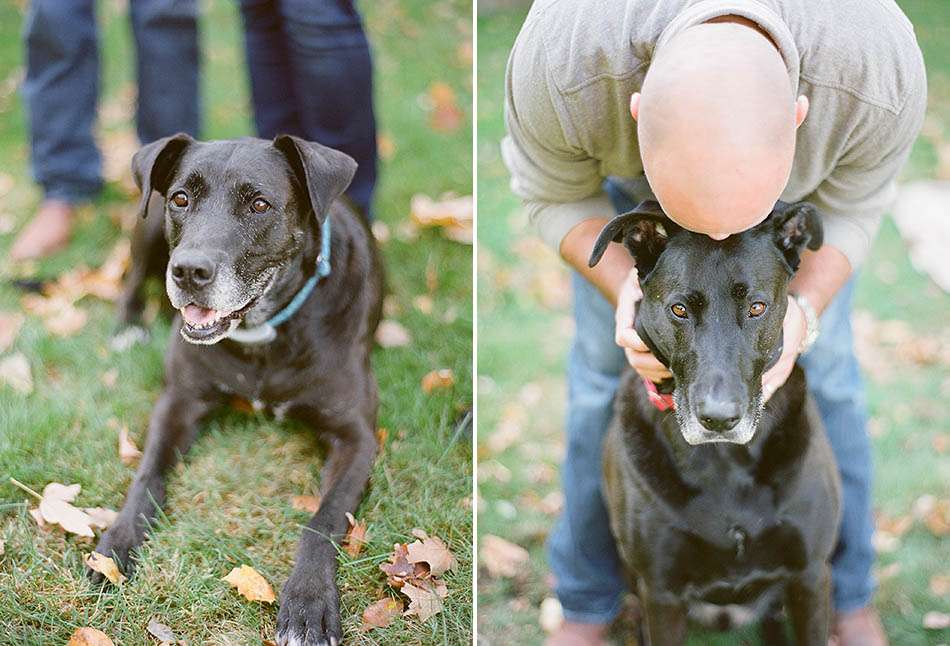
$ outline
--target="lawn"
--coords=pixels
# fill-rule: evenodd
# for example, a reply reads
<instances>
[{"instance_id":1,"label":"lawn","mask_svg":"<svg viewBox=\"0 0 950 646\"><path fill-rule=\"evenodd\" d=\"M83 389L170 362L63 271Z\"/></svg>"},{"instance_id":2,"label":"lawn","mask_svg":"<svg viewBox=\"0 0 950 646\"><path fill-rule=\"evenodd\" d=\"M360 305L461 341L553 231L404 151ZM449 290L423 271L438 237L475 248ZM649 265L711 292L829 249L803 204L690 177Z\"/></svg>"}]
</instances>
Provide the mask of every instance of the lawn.
<instances>
[{"instance_id":1,"label":"lawn","mask_svg":"<svg viewBox=\"0 0 950 646\"><path fill-rule=\"evenodd\" d=\"M109 349L115 307L108 302L87 297L78 304L89 319L78 333L64 338L50 333L36 316L28 315L12 347L0 357L22 352L31 367L35 390L28 396L0 387L0 644L64 644L77 626L103 629L118 645L157 643L144 629L153 616L191 644L256 645L273 638L277 607L246 601L220 579L238 564L252 565L279 590L289 571L298 535L310 516L291 507L291 496L317 493L323 454L313 436L301 427L234 410L214 416L186 459L169 477L167 506L141 552L135 576L118 590L93 587L84 576L82 558L93 542L40 529L28 514L35 501L9 482L12 477L38 491L48 482L81 483L80 506L119 508L133 473L117 456L117 426L127 426L135 443L143 447L149 412L161 388L163 351L169 335L168 321L158 316L150 342L120 353ZM385 143L376 213L392 234L382 246L390 285L387 315L405 325L414 340L408 346L376 350L373 361L381 392L379 422L386 432L367 495L355 515L369 525L368 545L356 559L341 553L339 577L346 644L466 644L472 638L472 568L471 431L463 422L472 406L472 250L429 229L413 235L405 229L412 194L472 193L471 133L471 4L465 0L388 0L362 3L375 58L377 114ZM117 169L101 198L84 210L70 249L47 261L26 267L0 266L0 312L20 312L22 294L11 286L10 278L28 276L51 280L76 265L98 266L123 235L118 224L128 222L135 202L122 183L134 145L129 143L133 60L125 2L98 2L103 72L101 142ZM16 89L24 69L20 38L23 1L0 6L0 259L41 196L30 180L24 114ZM445 577L449 592L444 611L423 624L417 617L397 618L388 628L362 632L360 614L368 604L391 592L380 569L396 542L411 542L413 527L445 539L460 565ZM204 139L253 135L240 25L234 1L202 1ZM448 85L463 113L460 123L440 132L430 128L430 88L437 83ZM424 395L419 382L430 370L451 368L455 386ZM153 311L164 296L159 286L153 287Z\"/></svg>"},{"instance_id":2,"label":"lawn","mask_svg":"<svg viewBox=\"0 0 950 646\"><path fill-rule=\"evenodd\" d=\"M505 9L478 17L478 196L479 200L478 315L479 433L478 437L479 539L490 533L527 548L531 559L515 576L491 576L482 559L479 571L478 635L480 644L539 644L545 636L538 622L542 600L553 595L543 544L560 508L558 467L563 451L564 367L573 327L569 309L568 273L559 261L536 241L516 198L508 190L508 174L500 158L498 143L503 135L503 77L507 55L524 17L524 9ZM919 509L932 499L921 496L950 497L950 461L947 456L950 410L944 403L950 392L947 323L950 318L950 298L912 267L894 223L887 219L877 239L871 261L861 276L856 305L861 356L866 368L876 467L875 506L880 518L879 594L876 600L892 643L899 645L938 644L950 642L950 630L924 630L921 620L928 611L950 612L950 599L934 575L949 574L950 540L938 537L920 520L911 521L915 501ZM945 164L938 164L938 149L950 132L950 6L925 0L900 1L916 28L929 70L930 101L928 123L905 172L905 179L947 177ZM692 637L690 644L757 643L754 631ZM629 643L629 616L623 616L615 634L618 643ZM923 357L912 349L930 347Z\"/></svg>"}]
</instances>

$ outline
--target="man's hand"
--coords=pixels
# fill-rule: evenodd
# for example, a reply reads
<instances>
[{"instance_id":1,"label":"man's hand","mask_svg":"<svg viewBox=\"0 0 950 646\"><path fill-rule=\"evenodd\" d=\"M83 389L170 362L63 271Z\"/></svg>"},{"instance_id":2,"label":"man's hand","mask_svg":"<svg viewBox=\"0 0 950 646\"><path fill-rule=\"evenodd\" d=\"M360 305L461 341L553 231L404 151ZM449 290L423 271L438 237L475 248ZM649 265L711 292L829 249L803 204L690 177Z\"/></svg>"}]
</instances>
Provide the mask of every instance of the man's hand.
<instances>
[{"instance_id":1,"label":"man's hand","mask_svg":"<svg viewBox=\"0 0 950 646\"><path fill-rule=\"evenodd\" d=\"M633 267L629 272L620 287L617 299L617 306L615 314L615 342L624 349L627 360L640 376L657 383L672 376L665 366L655 358L636 332L633 325L635 313L635 304L643 297L639 285L637 267Z\"/></svg>"},{"instance_id":2,"label":"man's hand","mask_svg":"<svg viewBox=\"0 0 950 646\"><path fill-rule=\"evenodd\" d=\"M763 375L763 400L767 401L778 388L782 386L792 371L807 331L805 315L795 299L789 296L787 308L783 322L783 350L778 362Z\"/></svg>"}]
</instances>

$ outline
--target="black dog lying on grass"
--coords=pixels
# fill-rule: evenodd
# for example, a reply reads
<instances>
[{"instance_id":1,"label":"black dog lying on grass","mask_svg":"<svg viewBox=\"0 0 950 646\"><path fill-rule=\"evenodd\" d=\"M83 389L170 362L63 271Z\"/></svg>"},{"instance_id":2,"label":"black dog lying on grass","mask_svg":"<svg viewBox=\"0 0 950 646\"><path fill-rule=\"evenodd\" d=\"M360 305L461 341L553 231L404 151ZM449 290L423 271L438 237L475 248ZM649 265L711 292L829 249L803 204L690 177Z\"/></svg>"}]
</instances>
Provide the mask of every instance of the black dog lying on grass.
<instances>
[{"instance_id":1,"label":"black dog lying on grass","mask_svg":"<svg viewBox=\"0 0 950 646\"><path fill-rule=\"evenodd\" d=\"M611 241L623 243L636 260L643 297L637 308L635 328L652 353L673 372L675 413L659 411L639 375L628 369L617 394L615 414L604 445L604 490L612 528L631 588L639 595L651 646L684 644L690 610L708 617L711 603L716 615L728 620L729 613L714 606L739 606L761 620L766 645L785 642L778 615L784 605L799 644L827 645L831 612L829 559L834 548L840 512L840 493L836 466L817 411L807 393L803 371L797 365L786 383L763 405L761 375L780 357L788 285L804 248L817 249L823 240L820 218L812 205L779 203L767 219L754 228L720 242L683 230L664 217L658 203L647 202L607 223L596 243L589 264L594 267Z\"/></svg>"},{"instance_id":2,"label":"black dog lying on grass","mask_svg":"<svg viewBox=\"0 0 950 646\"><path fill-rule=\"evenodd\" d=\"M296 417L320 433L331 449L322 475L323 503L302 534L292 573L281 591L277 644L314 646L339 643L342 637L336 582L337 554L333 542L341 540L347 529L346 513L354 511L363 493L376 453L377 386L369 362L373 335L381 314L382 274L373 240L362 218L338 199L353 177L357 164L343 153L289 136L203 143L181 134L146 145L133 158L133 173L142 193L139 211L147 217L135 233L132 263L119 314L125 324L135 324L141 312L140 288L151 271L165 275L167 296L178 311L165 361L165 387L153 411L143 457L117 521L103 536L95 551L115 558L128 571L130 551L143 542L149 523L164 500L164 474L194 442L201 419L236 395L271 408L279 416Z\"/></svg>"}]
</instances>

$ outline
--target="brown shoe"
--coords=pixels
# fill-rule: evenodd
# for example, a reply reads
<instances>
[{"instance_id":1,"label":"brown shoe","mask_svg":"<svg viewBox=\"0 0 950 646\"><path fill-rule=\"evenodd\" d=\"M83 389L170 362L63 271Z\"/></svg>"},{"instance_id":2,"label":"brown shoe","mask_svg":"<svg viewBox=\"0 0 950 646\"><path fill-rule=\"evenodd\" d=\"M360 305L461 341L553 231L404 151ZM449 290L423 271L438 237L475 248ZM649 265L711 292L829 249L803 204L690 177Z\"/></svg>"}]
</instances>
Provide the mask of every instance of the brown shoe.
<instances>
[{"instance_id":1,"label":"brown shoe","mask_svg":"<svg viewBox=\"0 0 950 646\"><path fill-rule=\"evenodd\" d=\"M13 244L10 253L10 257L15 260L25 260L45 257L65 247L69 240L75 213L75 207L71 204L60 200L48 199L42 202L33 218L19 234Z\"/></svg>"},{"instance_id":2,"label":"brown shoe","mask_svg":"<svg viewBox=\"0 0 950 646\"><path fill-rule=\"evenodd\" d=\"M587 624L564 621L556 631L549 636L545 642L545 646L607 646L606 637L608 626L604 624Z\"/></svg>"},{"instance_id":3,"label":"brown shoe","mask_svg":"<svg viewBox=\"0 0 950 646\"><path fill-rule=\"evenodd\" d=\"M838 646L888 646L888 641L877 611L873 607L869 606L850 612L836 615L833 629L834 643Z\"/></svg>"}]
</instances>

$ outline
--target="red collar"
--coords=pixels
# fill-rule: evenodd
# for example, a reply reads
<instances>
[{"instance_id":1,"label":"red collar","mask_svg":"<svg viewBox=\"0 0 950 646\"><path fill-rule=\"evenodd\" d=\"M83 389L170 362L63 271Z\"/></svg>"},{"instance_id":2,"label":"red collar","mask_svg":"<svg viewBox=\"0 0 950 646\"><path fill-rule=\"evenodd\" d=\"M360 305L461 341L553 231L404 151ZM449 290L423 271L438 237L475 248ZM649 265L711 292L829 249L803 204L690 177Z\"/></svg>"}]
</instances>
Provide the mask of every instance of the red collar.
<instances>
[{"instance_id":1,"label":"red collar","mask_svg":"<svg viewBox=\"0 0 950 646\"><path fill-rule=\"evenodd\" d=\"M648 395L650 401L660 412L676 408L672 394L660 393L657 389L656 384L647 378L642 378L643 383Z\"/></svg>"}]
</instances>

